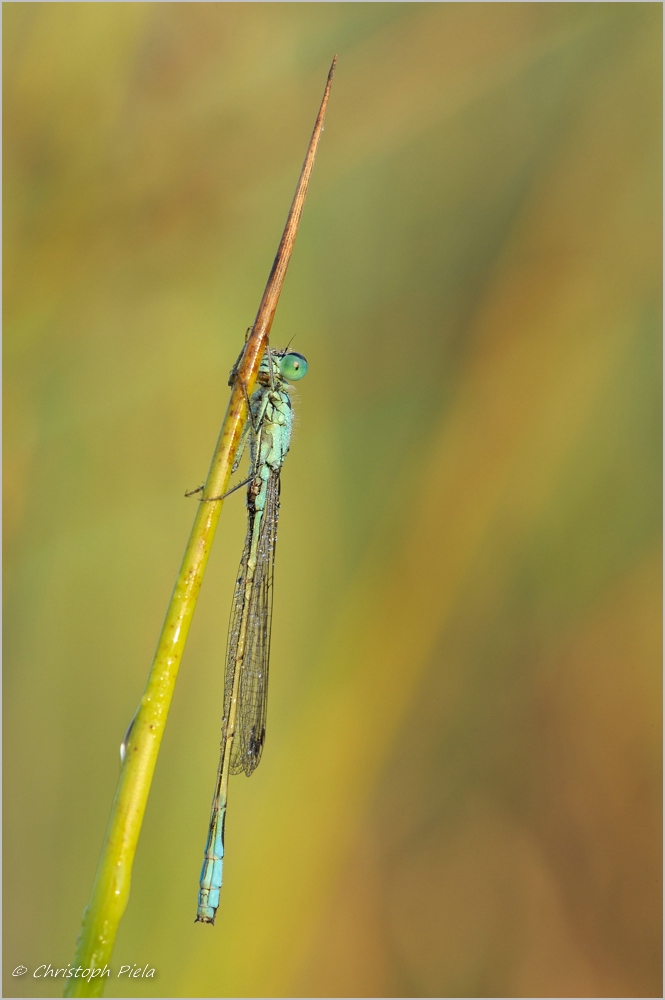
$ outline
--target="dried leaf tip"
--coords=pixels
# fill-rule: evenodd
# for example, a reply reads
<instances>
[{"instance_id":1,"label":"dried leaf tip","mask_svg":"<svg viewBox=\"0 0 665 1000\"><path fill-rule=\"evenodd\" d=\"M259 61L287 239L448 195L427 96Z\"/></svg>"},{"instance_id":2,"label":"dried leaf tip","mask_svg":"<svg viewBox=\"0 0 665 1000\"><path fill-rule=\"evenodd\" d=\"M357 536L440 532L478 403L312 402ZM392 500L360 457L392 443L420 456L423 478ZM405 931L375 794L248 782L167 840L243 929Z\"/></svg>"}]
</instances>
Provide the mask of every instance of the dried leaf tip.
<instances>
[{"instance_id":1,"label":"dried leaf tip","mask_svg":"<svg viewBox=\"0 0 665 1000\"><path fill-rule=\"evenodd\" d=\"M247 382L246 375L250 370L258 367L257 357L262 354L268 338L298 229L303 206L320 137L337 59L335 54L330 68L322 100L282 237L251 332L238 373Z\"/></svg>"}]
</instances>

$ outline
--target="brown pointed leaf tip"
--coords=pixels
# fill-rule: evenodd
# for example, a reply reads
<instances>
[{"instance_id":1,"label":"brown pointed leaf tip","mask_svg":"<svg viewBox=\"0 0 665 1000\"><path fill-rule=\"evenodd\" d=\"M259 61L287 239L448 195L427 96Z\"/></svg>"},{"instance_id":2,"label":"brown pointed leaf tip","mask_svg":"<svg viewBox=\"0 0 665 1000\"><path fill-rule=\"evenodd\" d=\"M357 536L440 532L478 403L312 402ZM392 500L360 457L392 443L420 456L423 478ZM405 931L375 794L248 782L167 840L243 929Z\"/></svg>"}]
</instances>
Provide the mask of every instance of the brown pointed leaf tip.
<instances>
[{"instance_id":1,"label":"brown pointed leaf tip","mask_svg":"<svg viewBox=\"0 0 665 1000\"><path fill-rule=\"evenodd\" d=\"M320 137L323 130L324 119L337 59L335 54L330 68L323 96L299 179L278 249L250 335L247 341L242 361L238 368L238 375L247 385L252 381L251 374L256 372L260 358L266 345L296 237L309 182Z\"/></svg>"}]
</instances>

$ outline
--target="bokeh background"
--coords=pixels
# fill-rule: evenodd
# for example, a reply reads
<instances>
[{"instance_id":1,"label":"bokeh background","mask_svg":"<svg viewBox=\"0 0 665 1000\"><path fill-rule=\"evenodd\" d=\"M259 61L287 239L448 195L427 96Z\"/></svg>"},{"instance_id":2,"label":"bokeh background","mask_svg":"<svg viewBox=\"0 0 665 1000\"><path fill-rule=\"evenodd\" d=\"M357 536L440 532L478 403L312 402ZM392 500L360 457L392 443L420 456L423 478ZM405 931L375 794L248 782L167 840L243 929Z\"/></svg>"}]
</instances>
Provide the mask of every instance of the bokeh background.
<instances>
[{"instance_id":1,"label":"bokeh background","mask_svg":"<svg viewBox=\"0 0 665 1000\"><path fill-rule=\"evenodd\" d=\"M282 229L333 53L340 57L322 143L272 338L307 355L311 370L296 392L297 427L283 477L267 746L256 775L232 779L223 900L214 929L192 923L218 751L227 620L245 526L241 493L227 502L179 678L137 855L131 897L113 963L156 967L156 979L110 980L107 996L217 997L660 996L661 218L661 4L647 3L10 3L4 5L5 724L4 728L5 996L58 996L60 984L30 976L36 965L71 962L118 775L118 745L136 707L195 510L182 493L203 481L227 401L226 377L255 313Z\"/></svg>"}]
</instances>

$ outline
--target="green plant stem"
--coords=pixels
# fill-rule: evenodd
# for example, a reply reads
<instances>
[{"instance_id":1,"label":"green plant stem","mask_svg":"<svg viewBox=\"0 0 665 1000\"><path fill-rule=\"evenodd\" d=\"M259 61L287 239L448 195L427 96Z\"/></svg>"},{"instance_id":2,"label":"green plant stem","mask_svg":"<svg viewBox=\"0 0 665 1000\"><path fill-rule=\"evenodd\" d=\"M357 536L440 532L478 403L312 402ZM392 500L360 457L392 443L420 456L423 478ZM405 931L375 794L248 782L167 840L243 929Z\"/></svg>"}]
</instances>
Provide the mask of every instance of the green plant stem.
<instances>
[{"instance_id":1,"label":"green plant stem","mask_svg":"<svg viewBox=\"0 0 665 1000\"><path fill-rule=\"evenodd\" d=\"M117 788L101 857L77 945L74 967L102 970L111 957L118 925L128 902L132 866L152 778L184 648L223 502L199 502L196 517L167 612L148 679L126 748L126 757ZM223 424L205 489L205 496L221 496L226 489L245 417L246 406L241 386L236 382ZM102 996L104 978L85 979L73 977L68 980L65 996Z\"/></svg>"},{"instance_id":2,"label":"green plant stem","mask_svg":"<svg viewBox=\"0 0 665 1000\"><path fill-rule=\"evenodd\" d=\"M277 254L249 337L236 372L229 403L185 554L174 588L145 689L129 735L123 765L90 898L84 914L73 965L75 973L67 982L64 996L101 997L106 979L101 973L110 962L118 926L128 902L133 861L153 775L180 664L223 501L215 499L225 493L247 414L246 399L253 391L295 239L320 136L336 60L333 60L317 119Z\"/></svg>"}]
</instances>

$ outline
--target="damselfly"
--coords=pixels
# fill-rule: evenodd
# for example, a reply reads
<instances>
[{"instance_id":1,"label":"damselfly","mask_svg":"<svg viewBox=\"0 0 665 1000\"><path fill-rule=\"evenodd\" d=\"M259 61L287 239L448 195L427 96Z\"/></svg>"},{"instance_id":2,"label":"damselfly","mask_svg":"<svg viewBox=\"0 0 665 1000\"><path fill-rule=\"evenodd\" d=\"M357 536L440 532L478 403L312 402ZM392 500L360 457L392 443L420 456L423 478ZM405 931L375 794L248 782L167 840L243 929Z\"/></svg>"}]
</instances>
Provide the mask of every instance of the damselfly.
<instances>
[{"instance_id":1,"label":"damselfly","mask_svg":"<svg viewBox=\"0 0 665 1000\"><path fill-rule=\"evenodd\" d=\"M227 645L221 751L204 860L201 874L197 921L213 924L219 903L224 852L224 831L229 775L243 772L250 776L260 762L265 736L268 673L271 629L273 574L279 508L280 472L290 444L293 415L288 383L301 379L307 373L307 361L301 354L290 351L272 351L267 347L259 369L257 386L248 402L249 417L246 423L234 467L236 471L245 445L249 437L250 463L246 504L248 513L247 533L234 591Z\"/></svg>"}]
</instances>

